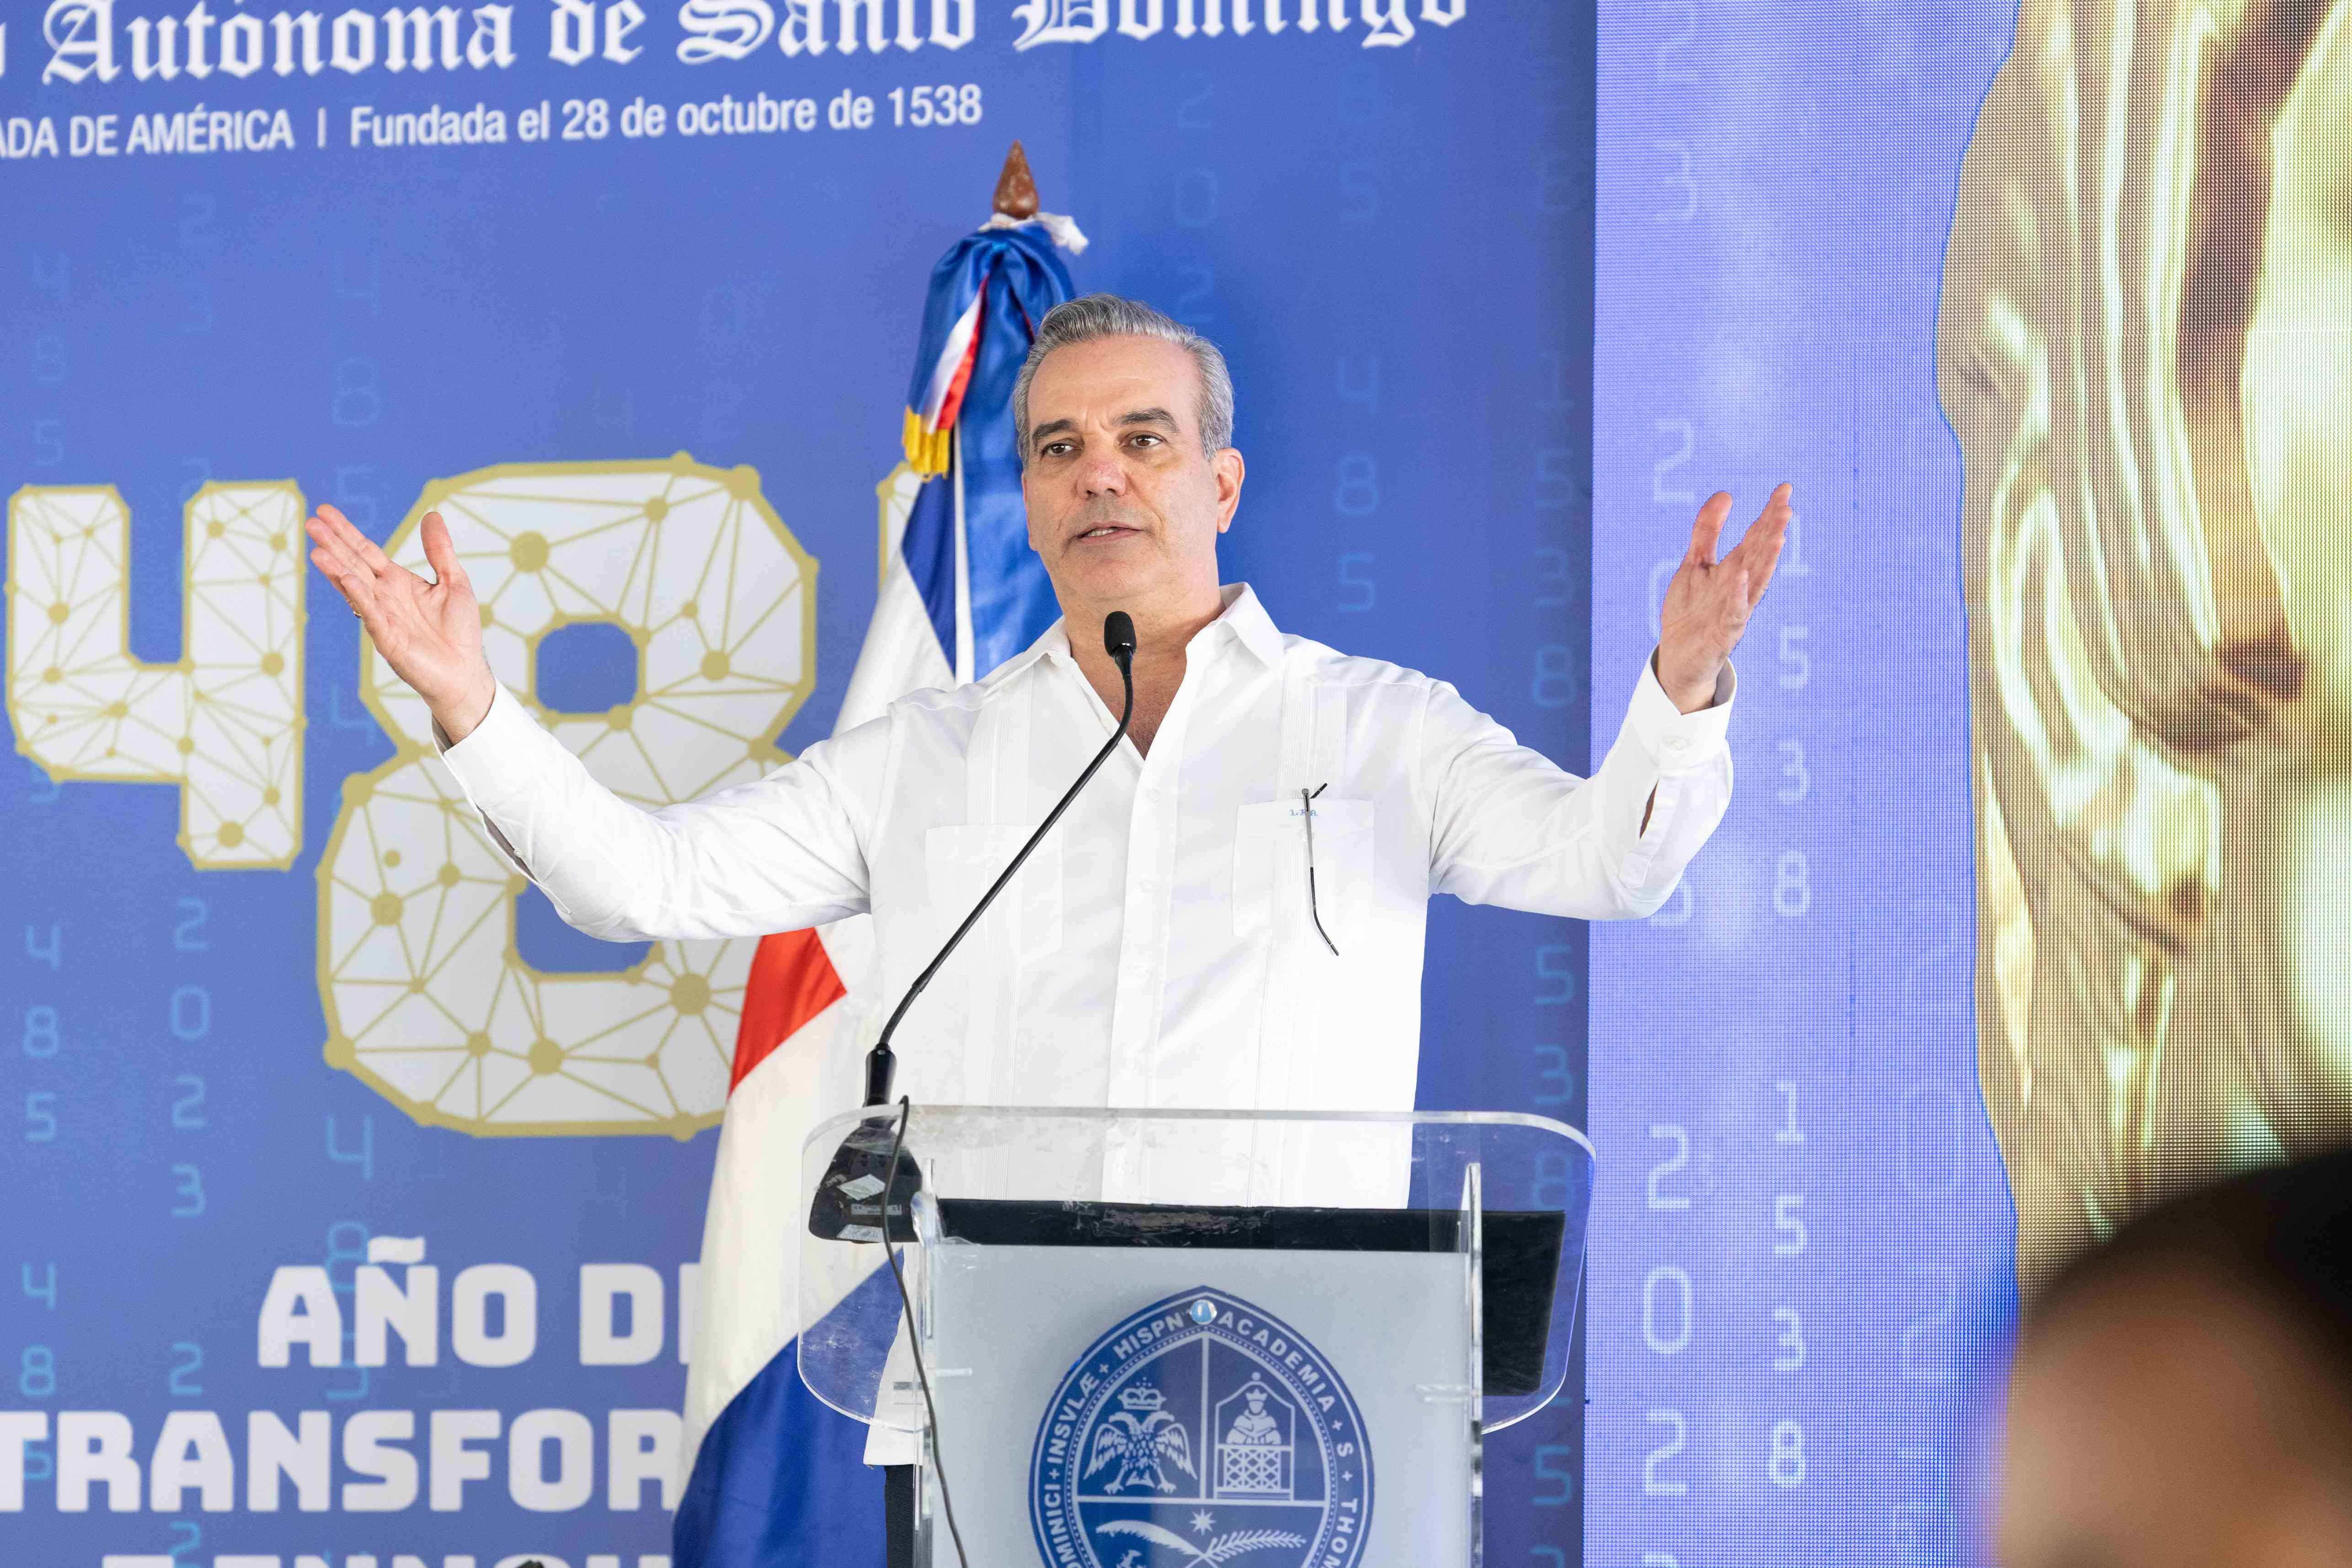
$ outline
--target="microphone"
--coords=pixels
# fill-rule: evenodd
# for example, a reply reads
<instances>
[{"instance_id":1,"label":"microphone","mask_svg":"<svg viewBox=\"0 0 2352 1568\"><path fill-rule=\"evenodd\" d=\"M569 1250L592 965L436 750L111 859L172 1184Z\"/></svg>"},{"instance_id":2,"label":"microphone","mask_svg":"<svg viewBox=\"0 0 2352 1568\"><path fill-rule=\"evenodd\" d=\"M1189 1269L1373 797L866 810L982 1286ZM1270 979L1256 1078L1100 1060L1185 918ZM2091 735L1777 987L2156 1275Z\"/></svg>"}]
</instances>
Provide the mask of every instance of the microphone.
<instances>
[{"instance_id":1,"label":"microphone","mask_svg":"<svg viewBox=\"0 0 2352 1568\"><path fill-rule=\"evenodd\" d=\"M919 1165L909 1158L898 1163L896 1181L884 1173L892 1166L892 1117L866 1116L848 1135L816 1189L809 1218L810 1232L823 1239L883 1240L887 1230L899 1238L912 1236L907 1205L921 1184ZM909 987L884 1026L866 1059L865 1108L870 1110L888 1105L897 1061L889 1042L910 1006L1129 732L1134 704L1132 662L1138 641L1131 617L1121 610L1108 614L1103 626L1104 649L1118 667L1123 685L1123 708L1117 729Z\"/></svg>"}]
</instances>

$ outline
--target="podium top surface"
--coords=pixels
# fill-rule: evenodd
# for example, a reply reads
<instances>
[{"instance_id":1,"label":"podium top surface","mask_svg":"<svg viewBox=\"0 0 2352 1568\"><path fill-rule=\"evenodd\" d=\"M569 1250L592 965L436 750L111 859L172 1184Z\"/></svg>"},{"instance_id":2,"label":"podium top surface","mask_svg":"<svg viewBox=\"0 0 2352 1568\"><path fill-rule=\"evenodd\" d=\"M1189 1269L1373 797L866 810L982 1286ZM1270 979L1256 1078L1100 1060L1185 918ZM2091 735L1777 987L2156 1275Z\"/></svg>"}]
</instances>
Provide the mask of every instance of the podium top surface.
<instances>
[{"instance_id":1,"label":"podium top surface","mask_svg":"<svg viewBox=\"0 0 2352 1568\"><path fill-rule=\"evenodd\" d=\"M936 1194L1002 1199L1380 1207L1404 1205L1414 1172L1481 1163L1493 1177L1521 1163L1566 1161L1588 1173L1597 1156L1583 1132L1560 1121L1517 1112L1409 1111L1398 1112L913 1105L905 1122L904 1148L937 1170ZM898 1110L885 1108L841 1113L816 1125L803 1144L804 1174L813 1177L859 1127L897 1131Z\"/></svg>"},{"instance_id":2,"label":"podium top surface","mask_svg":"<svg viewBox=\"0 0 2352 1568\"><path fill-rule=\"evenodd\" d=\"M1565 1122L1527 1112L1473 1110L1375 1111L1334 1110L970 1105L914 1103L910 1129L928 1124L972 1129L981 1136L1001 1136L1009 1124L1108 1124L1141 1122L1194 1124L1236 1121L1274 1125L1310 1124L1338 1127L1398 1126L1473 1129L1525 1128L1580 1145L1591 1157L1594 1148L1582 1131ZM898 1116L895 1105L841 1112L817 1124L806 1142L816 1144L857 1122L878 1115Z\"/></svg>"}]
</instances>

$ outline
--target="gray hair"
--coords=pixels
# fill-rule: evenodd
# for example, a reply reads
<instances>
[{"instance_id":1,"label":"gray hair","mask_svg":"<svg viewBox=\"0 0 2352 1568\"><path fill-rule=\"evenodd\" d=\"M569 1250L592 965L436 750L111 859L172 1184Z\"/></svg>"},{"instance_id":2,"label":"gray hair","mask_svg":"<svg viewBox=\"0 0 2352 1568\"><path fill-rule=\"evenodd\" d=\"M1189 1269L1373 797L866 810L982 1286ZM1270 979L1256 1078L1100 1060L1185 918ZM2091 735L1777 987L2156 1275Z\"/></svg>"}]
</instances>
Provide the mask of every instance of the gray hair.
<instances>
[{"instance_id":1,"label":"gray hair","mask_svg":"<svg viewBox=\"0 0 2352 1568\"><path fill-rule=\"evenodd\" d=\"M1145 303L1099 291L1066 301L1049 311L1038 327L1035 340L1019 374L1013 392L1013 409L1021 458L1024 466L1028 456L1030 385L1046 355L1059 348L1108 338L1126 336L1154 338L1179 345L1192 358L1202 386L1196 413L1205 456L1213 457L1231 444L1234 416L1234 395L1230 374L1222 353L1212 342Z\"/></svg>"}]
</instances>

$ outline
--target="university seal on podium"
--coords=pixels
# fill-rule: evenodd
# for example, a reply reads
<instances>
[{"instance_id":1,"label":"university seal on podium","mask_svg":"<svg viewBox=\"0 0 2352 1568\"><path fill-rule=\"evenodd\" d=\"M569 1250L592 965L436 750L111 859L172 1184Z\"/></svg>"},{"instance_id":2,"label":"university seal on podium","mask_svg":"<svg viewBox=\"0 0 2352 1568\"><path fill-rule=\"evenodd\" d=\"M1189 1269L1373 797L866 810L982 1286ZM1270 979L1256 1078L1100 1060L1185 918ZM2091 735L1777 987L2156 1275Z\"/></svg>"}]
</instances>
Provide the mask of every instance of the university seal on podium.
<instances>
[{"instance_id":1,"label":"university seal on podium","mask_svg":"<svg viewBox=\"0 0 2352 1568\"><path fill-rule=\"evenodd\" d=\"M1372 1502L1372 1461L1360 1411L1339 1374L1315 1348L1271 1314L1223 1291L1201 1287L1158 1301L1105 1332L1072 1367L1045 1411L1033 1455L1029 1500L1036 1541L1048 1568L1354 1568L1361 1555Z\"/></svg>"}]
</instances>

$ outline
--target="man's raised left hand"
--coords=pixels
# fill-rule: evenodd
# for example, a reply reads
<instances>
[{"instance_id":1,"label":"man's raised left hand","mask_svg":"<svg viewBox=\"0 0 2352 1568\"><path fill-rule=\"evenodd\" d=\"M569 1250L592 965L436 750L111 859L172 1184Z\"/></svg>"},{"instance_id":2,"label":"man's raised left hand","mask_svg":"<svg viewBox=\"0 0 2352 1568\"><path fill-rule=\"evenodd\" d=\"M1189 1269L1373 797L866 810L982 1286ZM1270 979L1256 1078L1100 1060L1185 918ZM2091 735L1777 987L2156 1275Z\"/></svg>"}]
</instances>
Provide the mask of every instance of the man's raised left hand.
<instances>
[{"instance_id":1,"label":"man's raised left hand","mask_svg":"<svg viewBox=\"0 0 2352 1568\"><path fill-rule=\"evenodd\" d=\"M1663 689L1683 712L1694 712L1713 704L1720 673L1773 576L1793 514L1790 484L1777 486L1761 513L1730 552L1717 558L1717 548L1733 503L1729 492L1717 492L1705 502L1696 515L1688 550L1667 589L1663 606L1655 671Z\"/></svg>"}]
</instances>

